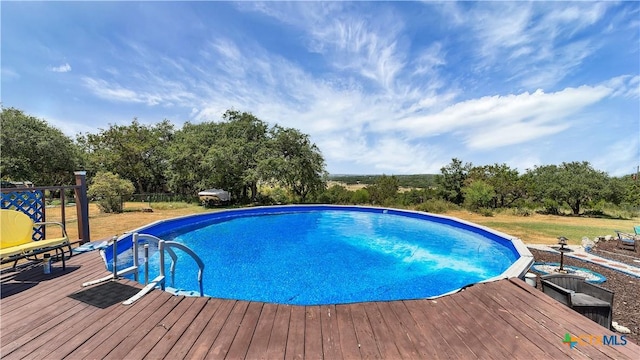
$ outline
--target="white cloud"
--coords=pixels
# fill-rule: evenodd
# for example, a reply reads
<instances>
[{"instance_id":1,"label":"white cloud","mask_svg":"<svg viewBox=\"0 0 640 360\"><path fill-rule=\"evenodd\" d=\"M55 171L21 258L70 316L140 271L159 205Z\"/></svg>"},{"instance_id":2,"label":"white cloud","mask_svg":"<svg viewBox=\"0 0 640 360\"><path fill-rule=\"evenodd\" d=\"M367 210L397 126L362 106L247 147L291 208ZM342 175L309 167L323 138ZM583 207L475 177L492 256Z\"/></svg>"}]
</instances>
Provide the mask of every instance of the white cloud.
<instances>
[{"instance_id":1,"label":"white cloud","mask_svg":"<svg viewBox=\"0 0 640 360\"><path fill-rule=\"evenodd\" d=\"M194 102L195 95L184 88L187 86L179 80L171 80L157 74L147 73L137 73L133 75L133 79L126 79L132 83L128 87L119 83L98 78L87 77L87 76L81 78L84 86L98 97L112 101L117 101L131 103L141 103L151 106L159 105L168 106L180 105L181 106L188 106Z\"/></svg>"},{"instance_id":2,"label":"white cloud","mask_svg":"<svg viewBox=\"0 0 640 360\"><path fill-rule=\"evenodd\" d=\"M437 172L453 155L446 150L449 146L436 139L437 135L455 138L460 152L486 151L511 145L519 145L562 132L575 125L573 117L608 96L627 94L637 83L637 76L615 78L601 85L570 88L548 93L541 90L516 94L485 96L456 102L457 93L446 87L433 69L445 64L442 48L436 44L425 50L416 62L424 73L435 73L432 83L414 85L409 82L383 92L369 92L358 80L326 74L319 78L298 65L249 41L241 47L228 38L220 37L206 45L208 56L199 63L176 62L170 67L176 71L167 75L149 73L152 64L143 63L127 85L98 78L83 77L84 85L98 96L108 100L153 105L170 103L183 106L194 121L218 121L225 110L231 108L252 112L263 120L298 129L311 135L331 164L352 162L371 171L393 173Z\"/></svg>"},{"instance_id":3,"label":"white cloud","mask_svg":"<svg viewBox=\"0 0 640 360\"><path fill-rule=\"evenodd\" d=\"M240 4L240 9L257 11L300 29L309 37L307 44L309 51L322 54L335 70L355 73L372 81L385 90L393 85L396 77L405 64L405 57L398 43L404 24L403 19L395 14L392 8L381 9L372 15L375 19L350 11L352 4L330 3L295 2L293 3L269 3L269 5L258 3L252 5Z\"/></svg>"},{"instance_id":4,"label":"white cloud","mask_svg":"<svg viewBox=\"0 0 640 360\"><path fill-rule=\"evenodd\" d=\"M600 84L578 79L576 87L558 86L560 80L587 60L599 46L588 37L573 39L571 34L599 22L608 6L552 4L560 12L544 12L539 4L490 3L486 5L441 4L453 18L455 27L470 27L472 31L464 33L472 45L470 49L455 48L443 37L411 47L403 39L406 23L392 11L381 15L357 15L349 10L366 6L359 3L237 3L238 8L258 11L282 22L282 27L295 34L296 51L308 52L299 57L277 52L242 34L215 33L192 46L193 57L171 57L132 40L126 43L137 61L127 66L104 68L103 77L95 75L82 77L83 85L98 97L112 101L157 106L182 107L182 116L193 121L217 121L228 108L252 112L262 120L298 129L310 135L324 153L328 164L340 164L356 172L417 173L436 172L452 158L494 153L497 159L510 159L521 171L546 159L544 155L511 157L524 146L535 149L536 140L547 140L562 132L576 127L590 107L610 97L638 99L640 77L634 74L618 76ZM312 67L305 63L305 54L314 57ZM470 7L473 11L459 11L461 6ZM461 60L459 54L470 55Z\"/></svg>"},{"instance_id":5,"label":"white cloud","mask_svg":"<svg viewBox=\"0 0 640 360\"><path fill-rule=\"evenodd\" d=\"M20 78L20 74L18 72L11 68L6 67L2 67L0 70L0 74L3 80L12 79L16 79Z\"/></svg>"},{"instance_id":6,"label":"white cloud","mask_svg":"<svg viewBox=\"0 0 640 360\"><path fill-rule=\"evenodd\" d=\"M49 70L54 72L63 73L70 72L72 69L68 62L64 64L56 67L50 67Z\"/></svg>"},{"instance_id":7,"label":"white cloud","mask_svg":"<svg viewBox=\"0 0 640 360\"><path fill-rule=\"evenodd\" d=\"M472 59L473 71L480 74L498 69L509 74L528 89L539 87L548 88L555 85L568 76L576 69L601 46L594 37L582 37L581 32L599 22L613 3L571 2L537 3L509 2L482 2L470 5L450 5L437 8L445 15L452 14L452 8L456 8L455 13L466 17L466 21L457 23L459 27L469 28L469 35L474 39L468 44L476 49L476 58ZM469 10L459 11L462 6Z\"/></svg>"},{"instance_id":8,"label":"white cloud","mask_svg":"<svg viewBox=\"0 0 640 360\"><path fill-rule=\"evenodd\" d=\"M568 117L581 111L612 93L612 89L602 86L592 87L584 86L579 88L568 88L558 92L547 94L540 90L533 93L526 92L518 95L490 96L469 100L454 104L439 112L424 116L417 116L404 118L392 124L388 123L380 124L380 131L394 129L414 138L419 137L428 137L451 132L459 133L471 149L486 149L521 143L562 131L571 126Z\"/></svg>"}]
</instances>

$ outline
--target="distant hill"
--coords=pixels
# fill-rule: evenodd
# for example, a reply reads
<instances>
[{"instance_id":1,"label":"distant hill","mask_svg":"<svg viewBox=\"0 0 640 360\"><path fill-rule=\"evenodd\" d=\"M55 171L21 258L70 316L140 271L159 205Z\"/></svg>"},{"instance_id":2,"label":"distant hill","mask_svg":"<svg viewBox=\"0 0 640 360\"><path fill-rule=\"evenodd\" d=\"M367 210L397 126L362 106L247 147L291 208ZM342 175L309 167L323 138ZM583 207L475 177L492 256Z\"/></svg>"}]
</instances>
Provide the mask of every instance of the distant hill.
<instances>
[{"instance_id":1,"label":"distant hill","mask_svg":"<svg viewBox=\"0 0 640 360\"><path fill-rule=\"evenodd\" d=\"M417 174L413 175L393 175L398 179L400 187L426 188L437 185L435 183L436 174ZM348 185L359 184L365 184L367 185L375 183L376 179L383 175L344 175L341 174L337 175L330 175L328 180L343 182Z\"/></svg>"}]
</instances>

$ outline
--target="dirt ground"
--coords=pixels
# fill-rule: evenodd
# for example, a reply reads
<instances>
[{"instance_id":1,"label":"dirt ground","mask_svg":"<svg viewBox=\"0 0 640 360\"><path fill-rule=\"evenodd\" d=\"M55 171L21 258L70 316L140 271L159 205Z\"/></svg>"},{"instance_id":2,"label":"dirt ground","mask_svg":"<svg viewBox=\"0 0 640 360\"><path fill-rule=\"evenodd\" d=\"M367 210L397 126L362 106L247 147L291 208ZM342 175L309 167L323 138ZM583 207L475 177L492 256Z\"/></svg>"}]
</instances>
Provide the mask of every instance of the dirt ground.
<instances>
[{"instance_id":1,"label":"dirt ground","mask_svg":"<svg viewBox=\"0 0 640 360\"><path fill-rule=\"evenodd\" d=\"M640 344L640 278L635 277L603 267L597 264L591 263L576 259L565 257L563 262L568 265L585 268L605 276L607 280L603 283L599 285L609 290L614 291L613 320L626 327L631 330L631 334L627 334L627 339L637 344ZM623 262L636 266L640 266L640 253L628 250L618 249L615 240L604 242L599 242L593 252L595 254L606 258ZM530 249L536 261L541 262L559 262L559 254L531 249Z\"/></svg>"}]
</instances>

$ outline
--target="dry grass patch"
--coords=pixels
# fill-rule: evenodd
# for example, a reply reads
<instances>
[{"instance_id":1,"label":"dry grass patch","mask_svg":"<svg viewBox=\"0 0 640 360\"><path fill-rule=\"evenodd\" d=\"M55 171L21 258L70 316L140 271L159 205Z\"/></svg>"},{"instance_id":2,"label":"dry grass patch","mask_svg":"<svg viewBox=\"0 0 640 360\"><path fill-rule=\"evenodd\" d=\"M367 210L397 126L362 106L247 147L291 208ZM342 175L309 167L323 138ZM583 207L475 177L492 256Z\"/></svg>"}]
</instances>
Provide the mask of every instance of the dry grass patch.
<instances>
[{"instance_id":1,"label":"dry grass patch","mask_svg":"<svg viewBox=\"0 0 640 360\"><path fill-rule=\"evenodd\" d=\"M558 236L564 236L568 238L571 244L580 244L582 237L588 237L592 239L597 236L610 235L615 235L615 230L632 232L633 226L640 223L640 217L628 220L580 217L576 216L558 216L535 214L526 217L499 213L489 217L463 210L449 211L447 215L462 219L491 228L522 239L525 243L548 244L556 244Z\"/></svg>"},{"instance_id":2,"label":"dry grass patch","mask_svg":"<svg viewBox=\"0 0 640 360\"><path fill-rule=\"evenodd\" d=\"M113 237L159 220L183 216L203 212L212 211L196 204L191 204L177 203L173 206L169 203L151 203L152 212L143 212L142 209L150 207L145 203L125 203L125 213L116 214L112 213L101 213L96 204L89 204L89 211L90 236L92 241ZM66 227L68 234L71 239L78 239L77 219L75 207L68 207L65 209L67 218ZM61 217L60 207L53 207L46 210L47 221L60 221Z\"/></svg>"}]
</instances>

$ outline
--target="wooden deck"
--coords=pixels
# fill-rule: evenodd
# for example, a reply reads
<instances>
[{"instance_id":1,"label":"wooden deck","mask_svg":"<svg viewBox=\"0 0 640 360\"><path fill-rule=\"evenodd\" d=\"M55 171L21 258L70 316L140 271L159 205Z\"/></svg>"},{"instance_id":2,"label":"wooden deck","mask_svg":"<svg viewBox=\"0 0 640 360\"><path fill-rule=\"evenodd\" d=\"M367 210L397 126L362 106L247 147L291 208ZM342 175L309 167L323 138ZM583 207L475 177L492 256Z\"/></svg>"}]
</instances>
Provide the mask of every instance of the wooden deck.
<instances>
[{"instance_id":1,"label":"wooden deck","mask_svg":"<svg viewBox=\"0 0 640 360\"><path fill-rule=\"evenodd\" d=\"M364 358L381 359L486 358L499 359L512 358L535 359L588 358L637 359L640 347L630 342L623 346L580 343L572 349L562 341L566 334L604 336L616 335L518 280L505 280L472 286L461 292L434 300L395 301L323 306L292 306L254 302L174 296L156 289L132 306L117 304L103 309L68 297L82 290L80 283L108 275L96 252L75 256L68 261L65 273L59 267L51 275L43 275L40 267L2 274L0 312L0 358L5 359L102 359L220 359L297 359L345 359Z\"/></svg>"}]
</instances>

